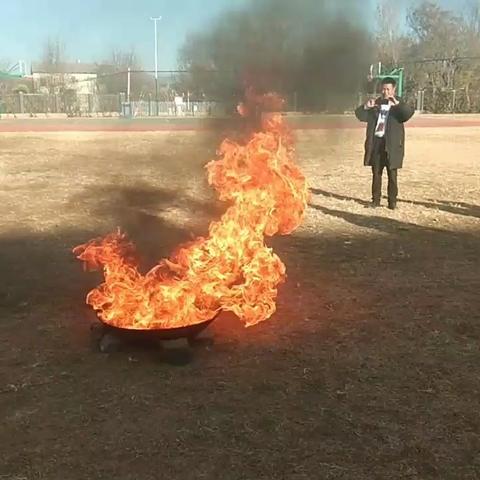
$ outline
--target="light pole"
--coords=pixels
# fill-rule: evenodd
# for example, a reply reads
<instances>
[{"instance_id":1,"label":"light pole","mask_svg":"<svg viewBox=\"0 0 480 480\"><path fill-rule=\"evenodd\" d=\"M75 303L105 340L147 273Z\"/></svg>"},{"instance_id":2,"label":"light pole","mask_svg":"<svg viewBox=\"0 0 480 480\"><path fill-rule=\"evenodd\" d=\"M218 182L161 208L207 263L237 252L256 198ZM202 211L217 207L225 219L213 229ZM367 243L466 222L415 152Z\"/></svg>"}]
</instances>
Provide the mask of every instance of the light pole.
<instances>
[{"instance_id":1,"label":"light pole","mask_svg":"<svg viewBox=\"0 0 480 480\"><path fill-rule=\"evenodd\" d=\"M158 117L158 48L157 25L157 21L159 21L163 18L160 16L158 17L150 17L150 18L154 23L154 32L155 66L155 93L156 109L156 113Z\"/></svg>"}]
</instances>

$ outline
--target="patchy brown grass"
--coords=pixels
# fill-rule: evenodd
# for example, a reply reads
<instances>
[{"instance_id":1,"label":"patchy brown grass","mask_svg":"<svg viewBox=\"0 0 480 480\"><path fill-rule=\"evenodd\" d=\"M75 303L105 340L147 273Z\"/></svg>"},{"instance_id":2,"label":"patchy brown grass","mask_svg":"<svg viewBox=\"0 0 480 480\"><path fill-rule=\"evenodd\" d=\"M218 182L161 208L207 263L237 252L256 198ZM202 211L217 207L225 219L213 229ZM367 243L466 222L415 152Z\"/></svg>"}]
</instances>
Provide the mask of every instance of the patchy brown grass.
<instances>
[{"instance_id":1,"label":"patchy brown grass","mask_svg":"<svg viewBox=\"0 0 480 480\"><path fill-rule=\"evenodd\" d=\"M289 278L280 293L278 313L268 322L246 330L231 317L219 318L213 325L217 340L212 351L199 351L193 364L179 369L160 363L156 351L136 351L105 356L92 349L89 328L93 315L82 303L86 292L99 281L97 276L84 274L70 253L71 247L121 225L139 245L146 268L180 242L205 231L209 220L218 216L221 209L205 182L204 165L214 155L216 139L203 133L103 133L1 134L0 172L3 188L0 194L0 358L0 410L2 414L0 478L17 479L202 479L480 479L480 300L480 219L479 128L409 129L406 168L400 173L400 210L366 210L370 187L369 171L361 166L363 132L356 130L298 132L298 153L313 190L305 225L291 237L275 238L271 243L288 265Z\"/></svg>"}]
</instances>

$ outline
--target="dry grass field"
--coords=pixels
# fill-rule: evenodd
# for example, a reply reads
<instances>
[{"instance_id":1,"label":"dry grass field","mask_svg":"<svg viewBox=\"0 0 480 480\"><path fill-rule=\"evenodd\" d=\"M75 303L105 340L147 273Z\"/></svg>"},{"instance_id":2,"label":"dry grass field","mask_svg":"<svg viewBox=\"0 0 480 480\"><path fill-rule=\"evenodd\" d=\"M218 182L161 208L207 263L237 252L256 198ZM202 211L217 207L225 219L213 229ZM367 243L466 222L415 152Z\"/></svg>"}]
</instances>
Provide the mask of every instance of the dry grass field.
<instances>
[{"instance_id":1,"label":"dry grass field","mask_svg":"<svg viewBox=\"0 0 480 480\"><path fill-rule=\"evenodd\" d=\"M193 363L181 368L161 363L155 350L138 349L112 354L100 354L92 343L90 326L96 318L83 301L88 290L98 284L100 276L85 273L71 253L72 247L121 226L137 244L146 268L171 252L176 245L206 231L210 220L217 218L223 209L206 183L204 164L214 157L219 135L203 132L112 132L0 133L0 415L0 480L153 479L304 480L479 479L480 471L480 127L436 128L408 128L406 163L399 176L400 200L398 210L369 209L370 171L362 166L363 130L308 130L296 132L298 160L313 192L304 225L291 236L272 239L270 243L287 265L288 279L279 292L278 312L268 321L246 330L233 316L221 316L210 327L216 337L213 348L197 350Z\"/></svg>"}]
</instances>

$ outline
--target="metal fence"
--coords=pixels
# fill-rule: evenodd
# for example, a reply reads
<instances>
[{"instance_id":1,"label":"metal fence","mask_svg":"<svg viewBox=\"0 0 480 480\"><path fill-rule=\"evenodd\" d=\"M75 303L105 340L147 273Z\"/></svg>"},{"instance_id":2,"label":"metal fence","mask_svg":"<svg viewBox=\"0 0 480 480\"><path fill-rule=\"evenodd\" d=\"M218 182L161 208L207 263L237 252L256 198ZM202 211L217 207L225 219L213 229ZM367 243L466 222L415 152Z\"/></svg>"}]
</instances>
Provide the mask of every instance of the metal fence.
<instances>
[{"instance_id":1,"label":"metal fence","mask_svg":"<svg viewBox=\"0 0 480 480\"><path fill-rule=\"evenodd\" d=\"M223 103L206 101L202 102L194 102L188 101L181 103L173 101L156 101L150 97L146 99L127 102L125 94L30 94L20 93L0 96L0 114L28 114L33 116L44 114L63 114L74 117L102 115L117 115L137 117L160 116L222 116L226 114L228 109Z\"/></svg>"},{"instance_id":2,"label":"metal fence","mask_svg":"<svg viewBox=\"0 0 480 480\"><path fill-rule=\"evenodd\" d=\"M434 88L430 87L416 91L406 91L403 97L405 101L414 106L416 110L420 112L437 114L472 113L480 113L480 91L469 89L466 87L454 89L448 89ZM358 97L358 106L367 100L366 99L379 94L367 94L361 93Z\"/></svg>"},{"instance_id":3,"label":"metal fence","mask_svg":"<svg viewBox=\"0 0 480 480\"><path fill-rule=\"evenodd\" d=\"M453 89L428 88L415 92L411 99L415 104L418 111L433 113L476 113L480 112L480 93L476 90L470 90L466 87Z\"/></svg>"},{"instance_id":4,"label":"metal fence","mask_svg":"<svg viewBox=\"0 0 480 480\"><path fill-rule=\"evenodd\" d=\"M134 101L124 104L125 111L121 112L125 115L129 114L134 117L163 116L223 116L227 114L227 107L222 102L185 102L180 104L173 101L161 101L157 102L154 100L144 100Z\"/></svg>"},{"instance_id":5,"label":"metal fence","mask_svg":"<svg viewBox=\"0 0 480 480\"><path fill-rule=\"evenodd\" d=\"M231 114L234 110L234 105L216 101L169 101L155 101L150 94L146 99L137 99L127 102L125 94L28 94L20 93L0 95L0 114L22 114L34 116L40 115L61 114L73 117L96 116L152 117L156 116L181 117L179 116L217 117ZM405 92L404 98L409 103L415 106L417 111L429 113L475 113L480 112L480 92L466 88L452 89L439 89L429 88L421 90ZM360 94L353 99L347 102L352 108L364 102L372 94ZM287 103L287 110L293 112L297 111L296 96L291 96ZM350 106L341 111L350 111Z\"/></svg>"},{"instance_id":6,"label":"metal fence","mask_svg":"<svg viewBox=\"0 0 480 480\"><path fill-rule=\"evenodd\" d=\"M0 96L0 114L28 114L32 115L45 114L65 114L69 116L87 116L95 114L107 114L120 113L122 99L121 95L63 94L30 94L20 93L18 94L9 94Z\"/></svg>"}]
</instances>

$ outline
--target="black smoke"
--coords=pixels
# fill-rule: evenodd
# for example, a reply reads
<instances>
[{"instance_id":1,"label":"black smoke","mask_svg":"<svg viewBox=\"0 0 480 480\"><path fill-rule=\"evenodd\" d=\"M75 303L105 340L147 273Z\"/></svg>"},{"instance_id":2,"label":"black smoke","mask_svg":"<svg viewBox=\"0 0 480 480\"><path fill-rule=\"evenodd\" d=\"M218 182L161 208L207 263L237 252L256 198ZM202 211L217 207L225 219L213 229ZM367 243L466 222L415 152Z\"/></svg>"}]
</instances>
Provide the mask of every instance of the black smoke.
<instances>
[{"instance_id":1,"label":"black smoke","mask_svg":"<svg viewBox=\"0 0 480 480\"><path fill-rule=\"evenodd\" d=\"M180 53L180 66L192 72L188 79L190 91L211 98L236 101L246 86L253 86L259 91L275 90L285 95L291 108L295 106L300 110L319 111L334 111L350 106L368 72L368 66L372 61L372 41L368 21L371 16L368 3L355 0L341 0L334 2L327 0L253 0L247 8L223 13L207 28L188 37Z\"/></svg>"}]
</instances>

